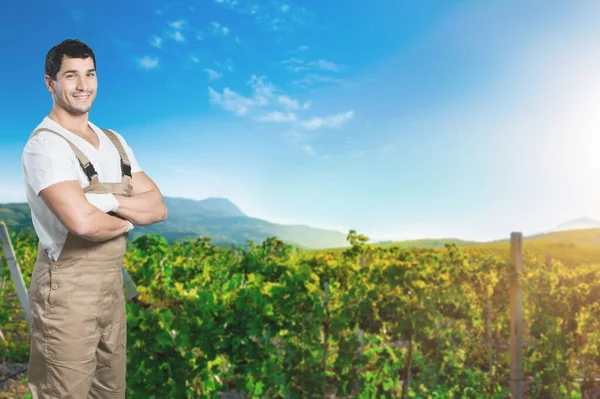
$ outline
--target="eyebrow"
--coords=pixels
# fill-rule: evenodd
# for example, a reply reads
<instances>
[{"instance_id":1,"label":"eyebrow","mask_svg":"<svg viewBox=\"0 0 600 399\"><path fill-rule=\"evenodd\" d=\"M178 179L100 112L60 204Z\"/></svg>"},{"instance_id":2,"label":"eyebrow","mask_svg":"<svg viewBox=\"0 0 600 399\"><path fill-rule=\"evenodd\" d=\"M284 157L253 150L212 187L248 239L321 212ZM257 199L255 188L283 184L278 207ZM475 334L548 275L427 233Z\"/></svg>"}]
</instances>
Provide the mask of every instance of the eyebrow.
<instances>
[{"instance_id":1,"label":"eyebrow","mask_svg":"<svg viewBox=\"0 0 600 399\"><path fill-rule=\"evenodd\" d=\"M68 73L78 73L78 71L76 70L68 70L64 72L63 75L66 75ZM96 72L96 71L95 67L94 69L90 69L87 71L88 73L91 72Z\"/></svg>"}]
</instances>

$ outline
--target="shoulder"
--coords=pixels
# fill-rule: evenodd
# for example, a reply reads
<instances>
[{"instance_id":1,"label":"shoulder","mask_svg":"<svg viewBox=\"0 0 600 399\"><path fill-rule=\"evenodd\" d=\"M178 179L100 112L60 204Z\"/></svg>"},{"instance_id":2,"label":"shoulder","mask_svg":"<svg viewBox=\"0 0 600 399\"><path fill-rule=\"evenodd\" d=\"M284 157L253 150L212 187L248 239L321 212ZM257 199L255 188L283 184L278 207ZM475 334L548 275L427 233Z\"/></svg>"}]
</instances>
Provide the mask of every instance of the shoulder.
<instances>
[{"instance_id":1,"label":"shoulder","mask_svg":"<svg viewBox=\"0 0 600 399\"><path fill-rule=\"evenodd\" d=\"M116 131L117 130L106 128L102 128L104 129L100 129L106 134L106 130L107 131L111 133L118 139L125 150L127 152L130 157L133 152L133 149L132 149L123 135Z\"/></svg>"},{"instance_id":2,"label":"shoulder","mask_svg":"<svg viewBox=\"0 0 600 399\"><path fill-rule=\"evenodd\" d=\"M70 147L65 138L54 133L45 130L39 132L34 136L29 138L23 149L23 155L40 152L45 153L50 153L54 155L58 155L62 153L68 155L72 152Z\"/></svg>"},{"instance_id":3,"label":"shoulder","mask_svg":"<svg viewBox=\"0 0 600 399\"><path fill-rule=\"evenodd\" d=\"M123 135L114 129L100 127L90 122L90 125L93 126L96 130L100 131L106 135L111 134L115 136L122 144L122 145L127 146L127 142Z\"/></svg>"},{"instance_id":4,"label":"shoulder","mask_svg":"<svg viewBox=\"0 0 600 399\"><path fill-rule=\"evenodd\" d=\"M127 143L124 137L120 133L113 129L105 128L104 130L108 131L115 135L123 144L125 144Z\"/></svg>"}]
</instances>

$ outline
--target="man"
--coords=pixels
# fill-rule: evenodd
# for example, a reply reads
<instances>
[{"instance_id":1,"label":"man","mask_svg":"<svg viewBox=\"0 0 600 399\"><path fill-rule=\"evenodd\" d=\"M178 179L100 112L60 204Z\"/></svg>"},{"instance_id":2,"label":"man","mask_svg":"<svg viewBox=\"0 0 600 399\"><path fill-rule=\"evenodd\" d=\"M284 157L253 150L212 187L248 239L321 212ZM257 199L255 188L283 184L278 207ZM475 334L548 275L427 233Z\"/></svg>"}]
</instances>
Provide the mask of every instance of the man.
<instances>
[{"instance_id":1,"label":"man","mask_svg":"<svg viewBox=\"0 0 600 399\"><path fill-rule=\"evenodd\" d=\"M165 220L167 213L161 193L155 183L143 172L126 140L117 132L99 128L88 120L98 85L95 54L87 45L77 40L65 40L48 51L45 63L45 84L53 99L53 108L32 133L23 151L22 162L27 197L31 210L33 223L40 242L37 258L30 284L30 304L32 324L28 382L33 399L42 398L125 398L126 362L126 322L122 268L129 231L136 225L147 225Z\"/></svg>"}]
</instances>

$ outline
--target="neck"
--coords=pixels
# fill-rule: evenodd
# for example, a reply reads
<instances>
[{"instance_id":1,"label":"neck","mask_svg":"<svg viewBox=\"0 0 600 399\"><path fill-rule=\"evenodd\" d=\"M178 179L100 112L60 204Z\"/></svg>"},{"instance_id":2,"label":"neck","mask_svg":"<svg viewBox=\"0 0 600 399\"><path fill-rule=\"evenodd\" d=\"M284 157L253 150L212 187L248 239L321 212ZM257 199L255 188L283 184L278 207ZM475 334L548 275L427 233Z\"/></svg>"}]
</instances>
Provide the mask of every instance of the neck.
<instances>
[{"instance_id":1,"label":"neck","mask_svg":"<svg viewBox=\"0 0 600 399\"><path fill-rule=\"evenodd\" d=\"M79 115L73 115L62 109L54 107L49 114L48 117L60 125L64 128L76 134L85 135L89 132L88 131L89 125L88 126L89 115L87 112L83 114Z\"/></svg>"}]
</instances>

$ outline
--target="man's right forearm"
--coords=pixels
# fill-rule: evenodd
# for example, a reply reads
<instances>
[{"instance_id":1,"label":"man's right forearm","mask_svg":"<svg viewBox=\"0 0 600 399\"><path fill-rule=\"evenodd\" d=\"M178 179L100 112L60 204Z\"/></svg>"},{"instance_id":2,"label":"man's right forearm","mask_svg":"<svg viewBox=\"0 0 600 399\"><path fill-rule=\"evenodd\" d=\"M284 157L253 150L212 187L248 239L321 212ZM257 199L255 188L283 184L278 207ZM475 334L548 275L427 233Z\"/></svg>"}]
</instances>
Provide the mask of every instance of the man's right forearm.
<instances>
[{"instance_id":1,"label":"man's right forearm","mask_svg":"<svg viewBox=\"0 0 600 399\"><path fill-rule=\"evenodd\" d=\"M97 208L91 206L90 209L87 213L84 220L74 233L87 240L96 242L100 242L108 240L120 235L130 230L133 226L129 221L103 212Z\"/></svg>"}]
</instances>

